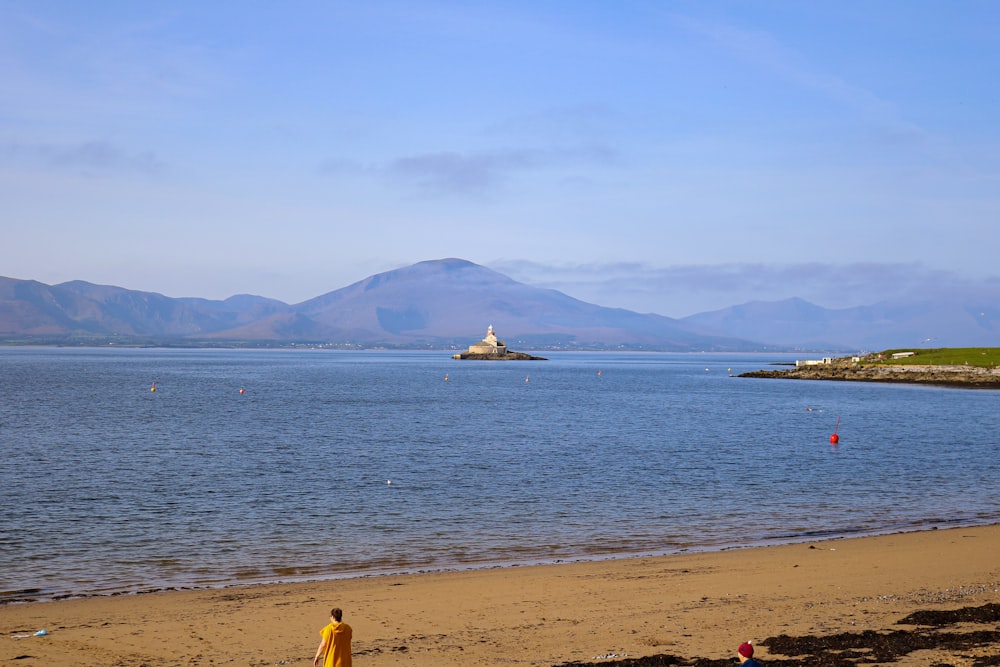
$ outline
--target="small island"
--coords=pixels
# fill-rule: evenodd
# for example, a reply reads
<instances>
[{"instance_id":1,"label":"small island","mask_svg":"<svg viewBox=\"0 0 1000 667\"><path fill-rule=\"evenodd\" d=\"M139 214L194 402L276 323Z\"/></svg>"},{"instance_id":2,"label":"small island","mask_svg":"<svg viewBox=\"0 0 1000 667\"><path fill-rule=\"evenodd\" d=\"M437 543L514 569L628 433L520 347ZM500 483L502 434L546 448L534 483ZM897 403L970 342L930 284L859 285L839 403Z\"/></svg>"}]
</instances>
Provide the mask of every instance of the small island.
<instances>
[{"instance_id":1,"label":"small island","mask_svg":"<svg viewBox=\"0 0 1000 667\"><path fill-rule=\"evenodd\" d=\"M928 384L955 387L1000 389L1000 348L942 348L921 350L892 350L861 356L798 361L792 370L764 370L741 373L739 377L902 383Z\"/></svg>"},{"instance_id":2,"label":"small island","mask_svg":"<svg viewBox=\"0 0 1000 667\"><path fill-rule=\"evenodd\" d=\"M492 323L488 328L485 338L477 343L470 345L467 352L452 355L454 359L473 360L547 360L542 357L533 356L525 353L508 350L505 343L497 339Z\"/></svg>"}]
</instances>

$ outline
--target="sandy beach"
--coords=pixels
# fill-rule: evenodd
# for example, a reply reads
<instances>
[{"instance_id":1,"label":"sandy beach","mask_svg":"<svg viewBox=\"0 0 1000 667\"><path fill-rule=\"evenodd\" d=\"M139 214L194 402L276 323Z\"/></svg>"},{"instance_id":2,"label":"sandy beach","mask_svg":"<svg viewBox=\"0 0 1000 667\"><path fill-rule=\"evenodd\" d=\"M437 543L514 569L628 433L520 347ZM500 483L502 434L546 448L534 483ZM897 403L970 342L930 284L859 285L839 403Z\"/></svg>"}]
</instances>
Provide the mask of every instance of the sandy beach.
<instances>
[{"instance_id":1,"label":"sandy beach","mask_svg":"<svg viewBox=\"0 0 1000 667\"><path fill-rule=\"evenodd\" d=\"M998 622L927 628L897 622L915 612L971 608L1000 602L1000 526L986 526L669 556L241 587L10 604L0 607L0 663L23 665L309 665L331 606L341 606L354 630L355 665L370 667L397 665L514 665L551 666L572 662L606 663L657 655L732 661L737 644L752 639L764 664L798 664L768 648L769 637L830 637L846 633L920 631L925 648L900 656L896 665L983 665L982 656L1000 656ZM940 648L934 632L982 631L959 649Z\"/></svg>"}]
</instances>

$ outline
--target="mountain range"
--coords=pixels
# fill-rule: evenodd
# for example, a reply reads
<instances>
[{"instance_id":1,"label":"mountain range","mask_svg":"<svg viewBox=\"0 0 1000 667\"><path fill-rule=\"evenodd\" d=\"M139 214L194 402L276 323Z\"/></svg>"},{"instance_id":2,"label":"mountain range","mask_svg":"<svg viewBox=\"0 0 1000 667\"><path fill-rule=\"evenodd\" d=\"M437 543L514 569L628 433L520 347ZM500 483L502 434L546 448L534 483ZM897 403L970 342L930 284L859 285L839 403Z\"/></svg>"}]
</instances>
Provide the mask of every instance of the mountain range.
<instances>
[{"instance_id":1,"label":"mountain range","mask_svg":"<svg viewBox=\"0 0 1000 667\"><path fill-rule=\"evenodd\" d=\"M851 350L919 346L1000 346L1000 298L953 299L885 303L831 311L798 298L772 302L754 302L678 319L589 304L558 291L530 286L480 265L456 258L422 262L379 274L295 305L254 295L237 295L221 301L196 298L178 298L79 281L48 285L35 281L0 277L0 344L107 344L255 346L316 345L365 348L380 347L440 349L462 349L481 338L490 323L512 349L613 349L678 351Z\"/></svg>"}]
</instances>

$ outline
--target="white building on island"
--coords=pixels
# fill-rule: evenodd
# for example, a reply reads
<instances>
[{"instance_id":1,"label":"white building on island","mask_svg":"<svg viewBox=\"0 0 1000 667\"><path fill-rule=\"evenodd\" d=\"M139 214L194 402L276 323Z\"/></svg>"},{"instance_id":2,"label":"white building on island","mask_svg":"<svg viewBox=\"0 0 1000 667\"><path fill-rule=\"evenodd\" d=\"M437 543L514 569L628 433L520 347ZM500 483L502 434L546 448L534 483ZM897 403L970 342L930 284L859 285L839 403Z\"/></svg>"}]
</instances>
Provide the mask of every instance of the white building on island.
<instances>
[{"instance_id":1,"label":"white building on island","mask_svg":"<svg viewBox=\"0 0 1000 667\"><path fill-rule=\"evenodd\" d=\"M488 328L485 338L477 343L469 346L468 351L469 354L482 354L503 355L507 353L507 349L504 341L497 340L492 323Z\"/></svg>"}]
</instances>

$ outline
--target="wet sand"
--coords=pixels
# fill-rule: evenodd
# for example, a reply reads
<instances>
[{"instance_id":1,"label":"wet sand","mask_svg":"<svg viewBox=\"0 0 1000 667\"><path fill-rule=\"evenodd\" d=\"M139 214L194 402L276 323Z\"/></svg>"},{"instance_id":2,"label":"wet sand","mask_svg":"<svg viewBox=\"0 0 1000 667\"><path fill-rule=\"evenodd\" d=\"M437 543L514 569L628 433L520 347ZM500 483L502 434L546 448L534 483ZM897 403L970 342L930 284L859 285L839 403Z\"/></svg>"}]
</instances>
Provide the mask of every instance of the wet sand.
<instances>
[{"instance_id":1,"label":"wet sand","mask_svg":"<svg viewBox=\"0 0 1000 667\"><path fill-rule=\"evenodd\" d=\"M744 640L753 639L764 664L862 664L873 648L851 648L853 638L882 641L883 636L899 638L906 649L892 665L1000 665L1000 624L989 620L1000 599L1000 525L658 557L241 587L0 605L0 663L15 665L310 665L331 606L340 606L353 630L356 667L421 666L612 664L735 664L735 647ZM815 652L798 659L781 651L805 652L810 645L836 646L840 662ZM972 609L954 617L909 616L919 612Z\"/></svg>"}]
</instances>

